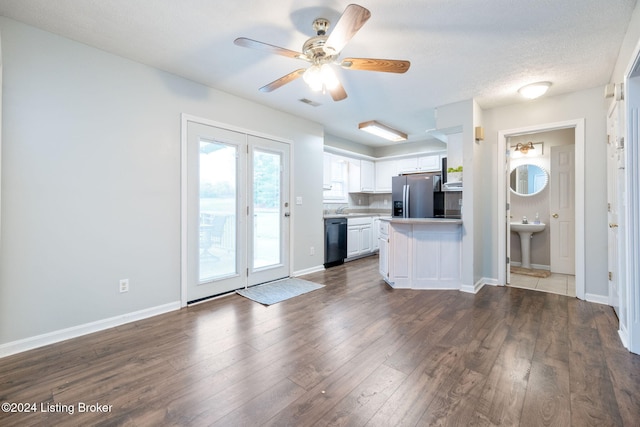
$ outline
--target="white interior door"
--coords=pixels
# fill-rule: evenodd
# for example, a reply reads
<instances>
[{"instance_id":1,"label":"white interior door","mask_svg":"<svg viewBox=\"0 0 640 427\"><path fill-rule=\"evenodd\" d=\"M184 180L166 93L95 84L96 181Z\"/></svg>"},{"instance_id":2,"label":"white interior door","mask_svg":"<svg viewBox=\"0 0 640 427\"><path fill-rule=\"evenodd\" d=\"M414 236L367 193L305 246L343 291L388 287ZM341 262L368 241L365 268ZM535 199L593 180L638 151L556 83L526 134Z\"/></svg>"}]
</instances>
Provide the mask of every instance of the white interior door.
<instances>
[{"instance_id":1,"label":"white interior door","mask_svg":"<svg viewBox=\"0 0 640 427\"><path fill-rule=\"evenodd\" d=\"M549 181L550 187L550 210L551 214L550 225L550 272L575 275L575 145L551 146L551 177Z\"/></svg>"},{"instance_id":2,"label":"white interior door","mask_svg":"<svg viewBox=\"0 0 640 427\"><path fill-rule=\"evenodd\" d=\"M609 302L620 319L621 315L620 309L621 297L620 286L623 281L619 279L622 271L620 267L621 260L619 255L620 233L619 225L621 222L619 217L621 194L625 191L618 191L624 188L624 175L623 146L620 142L618 102L615 102L609 112L607 124L608 130L608 139L607 150L608 154L607 171L607 177L608 221L609 225L608 238L608 260Z\"/></svg>"},{"instance_id":3,"label":"white interior door","mask_svg":"<svg viewBox=\"0 0 640 427\"><path fill-rule=\"evenodd\" d=\"M511 218L510 203L510 197L511 193L510 184L510 150L507 148L505 158L505 163L503 164L505 181L506 185L503 191L505 191L506 209L505 213L506 241L505 239L507 260L506 261L506 284L510 284L510 265L511 267L510 258L510 248L511 244L510 227ZM507 137L507 147L511 147L510 139Z\"/></svg>"},{"instance_id":4,"label":"white interior door","mask_svg":"<svg viewBox=\"0 0 640 427\"><path fill-rule=\"evenodd\" d=\"M183 301L190 303L252 285L289 276L289 144L193 121L187 121L184 152L186 156L183 174L186 184L182 186L187 195L183 200L183 250Z\"/></svg>"}]
</instances>

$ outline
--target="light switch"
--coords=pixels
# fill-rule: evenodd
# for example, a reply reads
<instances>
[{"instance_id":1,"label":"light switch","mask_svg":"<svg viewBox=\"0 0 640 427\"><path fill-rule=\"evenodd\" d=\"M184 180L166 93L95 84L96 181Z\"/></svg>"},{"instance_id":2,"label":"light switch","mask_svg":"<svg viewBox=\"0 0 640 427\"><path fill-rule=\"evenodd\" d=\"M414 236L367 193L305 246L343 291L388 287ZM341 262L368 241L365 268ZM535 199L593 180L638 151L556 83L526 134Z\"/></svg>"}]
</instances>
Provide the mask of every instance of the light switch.
<instances>
[{"instance_id":1,"label":"light switch","mask_svg":"<svg viewBox=\"0 0 640 427\"><path fill-rule=\"evenodd\" d=\"M296 199L296 205L302 205L302 198L301 196L297 196Z\"/></svg>"}]
</instances>

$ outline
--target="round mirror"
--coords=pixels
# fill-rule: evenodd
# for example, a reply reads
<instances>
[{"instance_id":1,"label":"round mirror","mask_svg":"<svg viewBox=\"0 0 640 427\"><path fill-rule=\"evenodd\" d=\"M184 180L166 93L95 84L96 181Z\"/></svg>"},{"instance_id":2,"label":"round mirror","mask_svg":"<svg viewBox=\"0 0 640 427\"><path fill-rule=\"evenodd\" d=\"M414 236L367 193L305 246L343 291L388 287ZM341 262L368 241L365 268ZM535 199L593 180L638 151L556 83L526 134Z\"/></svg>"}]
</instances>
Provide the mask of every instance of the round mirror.
<instances>
[{"instance_id":1,"label":"round mirror","mask_svg":"<svg viewBox=\"0 0 640 427\"><path fill-rule=\"evenodd\" d=\"M537 194L545 188L548 182L548 174L542 167L532 164L524 164L516 167L511 171L510 180L510 186L512 191L517 194L523 196L529 196Z\"/></svg>"}]
</instances>

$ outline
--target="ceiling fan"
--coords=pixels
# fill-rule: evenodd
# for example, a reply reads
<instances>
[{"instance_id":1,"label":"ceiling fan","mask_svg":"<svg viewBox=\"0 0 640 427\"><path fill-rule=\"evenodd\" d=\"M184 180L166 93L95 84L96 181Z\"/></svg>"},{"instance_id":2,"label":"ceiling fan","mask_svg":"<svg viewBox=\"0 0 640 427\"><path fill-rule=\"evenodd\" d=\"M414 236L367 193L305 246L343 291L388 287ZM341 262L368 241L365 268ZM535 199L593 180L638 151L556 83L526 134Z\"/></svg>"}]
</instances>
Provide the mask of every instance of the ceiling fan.
<instances>
[{"instance_id":1,"label":"ceiling fan","mask_svg":"<svg viewBox=\"0 0 640 427\"><path fill-rule=\"evenodd\" d=\"M329 91L334 101L339 101L344 99L348 96L333 70L332 64L336 64L345 69L383 72L404 73L410 68L410 62L405 60L378 59L366 58L348 58L338 61L339 54L344 47L371 16L370 11L363 7L355 4L350 4L345 9L331 33L326 35L331 22L324 18L318 18L313 21L313 27L317 34L306 41L303 46L302 53L243 37L238 38L233 41L236 45L265 51L276 54L309 62L311 66L307 68L300 68L260 88L261 92L270 92L302 76L306 83L315 91Z\"/></svg>"}]
</instances>

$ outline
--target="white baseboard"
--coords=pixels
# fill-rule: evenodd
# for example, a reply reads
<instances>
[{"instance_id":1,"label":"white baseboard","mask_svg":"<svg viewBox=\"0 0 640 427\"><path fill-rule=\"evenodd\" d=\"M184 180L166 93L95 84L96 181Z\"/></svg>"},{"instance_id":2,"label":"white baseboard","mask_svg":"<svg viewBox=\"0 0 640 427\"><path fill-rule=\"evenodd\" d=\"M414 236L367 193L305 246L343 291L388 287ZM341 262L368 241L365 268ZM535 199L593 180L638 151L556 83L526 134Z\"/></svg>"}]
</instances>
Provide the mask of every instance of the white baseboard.
<instances>
[{"instance_id":1,"label":"white baseboard","mask_svg":"<svg viewBox=\"0 0 640 427\"><path fill-rule=\"evenodd\" d=\"M476 282L473 286L462 285L459 291L476 294L486 285L492 285L494 286L498 284L497 280L483 277Z\"/></svg>"},{"instance_id":2,"label":"white baseboard","mask_svg":"<svg viewBox=\"0 0 640 427\"><path fill-rule=\"evenodd\" d=\"M626 328L622 323L623 322L618 322L620 323L620 327L618 333L620 338L623 345L626 349L630 350L629 343L629 337L628 332Z\"/></svg>"},{"instance_id":3,"label":"white baseboard","mask_svg":"<svg viewBox=\"0 0 640 427\"><path fill-rule=\"evenodd\" d=\"M585 299L586 301L605 305L609 305L609 296L606 296L594 294L585 293Z\"/></svg>"},{"instance_id":4,"label":"white baseboard","mask_svg":"<svg viewBox=\"0 0 640 427\"><path fill-rule=\"evenodd\" d=\"M180 309L181 305L180 301L174 302L129 313L56 331L3 344L0 345L0 358L30 350L85 335L151 317Z\"/></svg>"},{"instance_id":5,"label":"white baseboard","mask_svg":"<svg viewBox=\"0 0 640 427\"><path fill-rule=\"evenodd\" d=\"M321 271L324 271L325 269L323 265L319 265L319 266L312 267L307 269L299 270L292 273L292 277L296 277Z\"/></svg>"}]
</instances>

